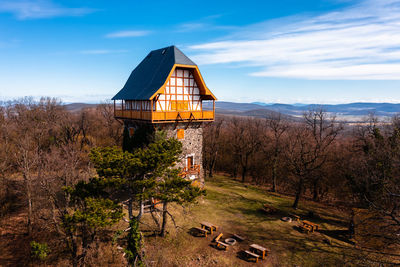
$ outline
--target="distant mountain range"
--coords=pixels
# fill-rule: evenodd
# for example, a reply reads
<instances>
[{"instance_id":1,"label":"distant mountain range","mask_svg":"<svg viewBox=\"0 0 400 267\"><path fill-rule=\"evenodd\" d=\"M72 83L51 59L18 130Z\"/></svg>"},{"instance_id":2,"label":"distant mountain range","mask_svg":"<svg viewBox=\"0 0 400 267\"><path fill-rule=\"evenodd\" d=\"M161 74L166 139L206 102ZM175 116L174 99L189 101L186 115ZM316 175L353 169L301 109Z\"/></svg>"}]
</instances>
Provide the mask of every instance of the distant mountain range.
<instances>
[{"instance_id":1,"label":"distant mountain range","mask_svg":"<svg viewBox=\"0 0 400 267\"><path fill-rule=\"evenodd\" d=\"M358 121L372 113L379 117L391 117L397 114L400 114L400 104L386 103L355 103L330 105L306 104L270 104L258 102L252 103L237 103L233 102L217 101L216 104L216 114L234 115L260 117L266 117L277 112L287 115L289 117L300 117L308 110L321 108L332 115L336 115L339 120L348 121ZM96 107L96 104L77 103L65 104L67 110L74 111L78 111L84 108L89 108ZM211 102L204 102L203 107L207 109L213 108Z\"/></svg>"},{"instance_id":2,"label":"distant mountain range","mask_svg":"<svg viewBox=\"0 0 400 267\"><path fill-rule=\"evenodd\" d=\"M253 103L238 103L219 101L216 104L216 112L224 114L240 114L246 116L266 117L273 112L278 112L290 116L299 117L309 110L322 108L323 110L332 115L336 115L339 120L350 121L358 121L364 118L370 114L380 117L391 117L397 114L400 114L400 104L386 103L360 103L317 105L319 104L269 104L257 102Z\"/></svg>"}]
</instances>

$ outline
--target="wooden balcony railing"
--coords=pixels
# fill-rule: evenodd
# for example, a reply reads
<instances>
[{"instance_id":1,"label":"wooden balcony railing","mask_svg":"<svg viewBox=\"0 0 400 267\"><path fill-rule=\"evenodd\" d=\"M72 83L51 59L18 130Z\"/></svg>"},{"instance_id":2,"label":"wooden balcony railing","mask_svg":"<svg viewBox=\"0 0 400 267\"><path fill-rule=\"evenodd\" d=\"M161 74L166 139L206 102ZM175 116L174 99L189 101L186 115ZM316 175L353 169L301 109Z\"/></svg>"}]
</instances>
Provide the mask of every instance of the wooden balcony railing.
<instances>
[{"instance_id":1,"label":"wooden balcony railing","mask_svg":"<svg viewBox=\"0 0 400 267\"><path fill-rule=\"evenodd\" d=\"M124 110L114 110L114 117L122 119L130 119L137 120L150 121L154 123L172 122L179 121L213 121L216 113L212 110L202 111L163 111L165 112L157 111L146 111Z\"/></svg>"},{"instance_id":2,"label":"wooden balcony railing","mask_svg":"<svg viewBox=\"0 0 400 267\"><path fill-rule=\"evenodd\" d=\"M179 175L184 178L185 177L189 175L200 175L200 165L194 165L188 168L188 167L183 168Z\"/></svg>"}]
</instances>

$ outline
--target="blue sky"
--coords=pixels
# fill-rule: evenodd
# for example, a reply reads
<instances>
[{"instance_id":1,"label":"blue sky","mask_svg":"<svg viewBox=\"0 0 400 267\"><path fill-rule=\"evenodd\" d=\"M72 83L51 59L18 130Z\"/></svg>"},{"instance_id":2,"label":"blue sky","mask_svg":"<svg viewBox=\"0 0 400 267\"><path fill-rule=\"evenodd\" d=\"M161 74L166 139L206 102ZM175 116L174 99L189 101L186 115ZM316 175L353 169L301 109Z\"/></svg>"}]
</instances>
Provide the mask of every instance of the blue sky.
<instances>
[{"instance_id":1,"label":"blue sky","mask_svg":"<svg viewBox=\"0 0 400 267\"><path fill-rule=\"evenodd\" d=\"M349 0L211 1L108 1L94 0L86 1L70 0L66 1L48 0L0 0L0 101L26 96L55 96L66 102L100 102L111 98L124 84L133 68L146 56L149 51L174 44L198 64L208 86L220 100L240 102L319 103L380 102L400 102L400 0Z\"/></svg>"}]
</instances>

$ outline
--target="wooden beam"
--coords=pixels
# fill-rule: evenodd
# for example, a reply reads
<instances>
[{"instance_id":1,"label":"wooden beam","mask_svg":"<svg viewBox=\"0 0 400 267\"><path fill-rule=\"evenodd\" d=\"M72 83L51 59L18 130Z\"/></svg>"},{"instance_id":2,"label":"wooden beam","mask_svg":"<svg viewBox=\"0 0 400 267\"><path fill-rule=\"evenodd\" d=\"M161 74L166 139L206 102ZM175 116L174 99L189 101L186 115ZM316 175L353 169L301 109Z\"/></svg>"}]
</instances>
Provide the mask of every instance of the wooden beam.
<instances>
[{"instance_id":1,"label":"wooden beam","mask_svg":"<svg viewBox=\"0 0 400 267\"><path fill-rule=\"evenodd\" d=\"M151 120L153 123L153 100L150 101L150 105L151 113L150 112L151 115Z\"/></svg>"}]
</instances>

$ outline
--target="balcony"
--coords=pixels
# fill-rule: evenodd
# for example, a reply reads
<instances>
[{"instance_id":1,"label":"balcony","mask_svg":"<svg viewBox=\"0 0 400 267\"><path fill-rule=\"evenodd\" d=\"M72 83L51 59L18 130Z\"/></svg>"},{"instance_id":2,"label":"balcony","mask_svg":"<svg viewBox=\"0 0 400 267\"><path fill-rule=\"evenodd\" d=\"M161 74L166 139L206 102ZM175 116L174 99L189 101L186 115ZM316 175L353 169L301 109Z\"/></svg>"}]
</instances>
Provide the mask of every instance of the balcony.
<instances>
[{"instance_id":1,"label":"balcony","mask_svg":"<svg viewBox=\"0 0 400 267\"><path fill-rule=\"evenodd\" d=\"M188 176L189 175L200 175L200 165L194 165L190 167L187 167L183 168L179 175L184 178Z\"/></svg>"},{"instance_id":2,"label":"balcony","mask_svg":"<svg viewBox=\"0 0 400 267\"><path fill-rule=\"evenodd\" d=\"M130 119L135 120L148 121L154 123L176 122L183 121L181 122L200 121L213 121L216 113L212 110L198 111L147 111L125 110L120 110L114 109L114 117L118 119Z\"/></svg>"}]
</instances>

